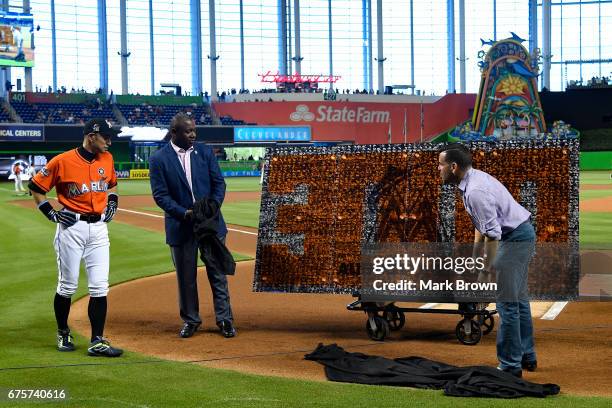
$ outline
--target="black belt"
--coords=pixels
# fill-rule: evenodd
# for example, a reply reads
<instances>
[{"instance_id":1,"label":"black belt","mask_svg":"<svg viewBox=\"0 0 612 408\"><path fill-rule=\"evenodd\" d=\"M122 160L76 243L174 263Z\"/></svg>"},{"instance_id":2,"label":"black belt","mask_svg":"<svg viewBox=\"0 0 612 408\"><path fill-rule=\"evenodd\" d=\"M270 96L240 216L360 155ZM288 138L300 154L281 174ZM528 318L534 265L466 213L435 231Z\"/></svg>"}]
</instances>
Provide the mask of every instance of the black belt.
<instances>
[{"instance_id":1,"label":"black belt","mask_svg":"<svg viewBox=\"0 0 612 408\"><path fill-rule=\"evenodd\" d=\"M101 219L101 215L99 214L80 214L79 216L79 220L82 221L89 223L96 223L100 221Z\"/></svg>"}]
</instances>

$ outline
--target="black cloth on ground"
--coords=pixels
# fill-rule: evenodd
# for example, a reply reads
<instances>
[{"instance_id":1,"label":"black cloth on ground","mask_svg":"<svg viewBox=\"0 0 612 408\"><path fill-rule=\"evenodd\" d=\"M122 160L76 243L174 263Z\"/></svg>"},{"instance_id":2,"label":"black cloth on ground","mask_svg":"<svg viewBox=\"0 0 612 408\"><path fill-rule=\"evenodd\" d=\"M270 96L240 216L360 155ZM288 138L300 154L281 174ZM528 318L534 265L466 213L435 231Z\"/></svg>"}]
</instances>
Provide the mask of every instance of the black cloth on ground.
<instances>
[{"instance_id":1,"label":"black cloth on ground","mask_svg":"<svg viewBox=\"0 0 612 408\"><path fill-rule=\"evenodd\" d=\"M558 394L561 388L555 384L539 384L526 381L493 367L481 366L458 367L420 357L408 357L393 359L359 353L349 353L336 344L326 345L320 344L313 352L305 355L305 359L319 362L324 365L327 378L331 381L376 385L408 386L418 388L443 389L445 395L463 397L513 398L524 397L544 397Z\"/></svg>"},{"instance_id":2,"label":"black cloth on ground","mask_svg":"<svg viewBox=\"0 0 612 408\"><path fill-rule=\"evenodd\" d=\"M219 228L219 204L213 199L206 198L195 202L193 210L193 230L199 246L201 259L207 267L212 267L223 272L226 275L235 275L236 264L231 253L217 235Z\"/></svg>"}]
</instances>

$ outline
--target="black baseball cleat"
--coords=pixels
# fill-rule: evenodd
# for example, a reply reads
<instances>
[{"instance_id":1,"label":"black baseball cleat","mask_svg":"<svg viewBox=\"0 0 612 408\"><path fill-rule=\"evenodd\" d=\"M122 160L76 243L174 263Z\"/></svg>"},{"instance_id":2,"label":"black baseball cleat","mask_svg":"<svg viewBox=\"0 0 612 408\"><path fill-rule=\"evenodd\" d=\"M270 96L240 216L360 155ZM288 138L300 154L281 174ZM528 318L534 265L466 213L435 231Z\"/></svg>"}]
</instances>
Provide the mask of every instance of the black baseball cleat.
<instances>
[{"instance_id":1,"label":"black baseball cleat","mask_svg":"<svg viewBox=\"0 0 612 408\"><path fill-rule=\"evenodd\" d=\"M236 336L236 330L233 326L232 322L228 320L224 320L222 321L217 323L218 326L222 335L226 338L230 338Z\"/></svg>"},{"instance_id":2,"label":"black baseball cleat","mask_svg":"<svg viewBox=\"0 0 612 408\"><path fill-rule=\"evenodd\" d=\"M521 363L522 368L528 370L526 371L532 372L536 371L537 367L537 360L527 361L529 360L523 360Z\"/></svg>"},{"instance_id":3,"label":"black baseball cleat","mask_svg":"<svg viewBox=\"0 0 612 408\"><path fill-rule=\"evenodd\" d=\"M120 357L123 353L123 349L115 348L111 346L109 341L101 336L97 336L91 343L88 349L88 355L95 357Z\"/></svg>"},{"instance_id":4,"label":"black baseball cleat","mask_svg":"<svg viewBox=\"0 0 612 408\"><path fill-rule=\"evenodd\" d=\"M58 351L74 351L75 347L73 341L73 337L72 337L69 329L62 330L57 330L57 347Z\"/></svg>"},{"instance_id":5,"label":"black baseball cleat","mask_svg":"<svg viewBox=\"0 0 612 408\"><path fill-rule=\"evenodd\" d=\"M201 324L202 323L185 323L179 333L180 338L188 338L193 336L196 331L197 331Z\"/></svg>"}]
</instances>

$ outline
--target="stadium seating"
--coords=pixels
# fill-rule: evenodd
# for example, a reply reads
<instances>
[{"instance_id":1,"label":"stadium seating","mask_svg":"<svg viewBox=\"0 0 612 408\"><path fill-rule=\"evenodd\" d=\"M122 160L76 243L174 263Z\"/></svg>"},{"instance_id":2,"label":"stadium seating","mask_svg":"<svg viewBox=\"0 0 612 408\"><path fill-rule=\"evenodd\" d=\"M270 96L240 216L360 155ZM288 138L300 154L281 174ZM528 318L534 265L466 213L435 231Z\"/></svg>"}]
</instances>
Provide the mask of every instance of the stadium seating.
<instances>
[{"instance_id":1,"label":"stadium seating","mask_svg":"<svg viewBox=\"0 0 612 408\"><path fill-rule=\"evenodd\" d=\"M222 125L227 126L241 126L246 124L243 120L239 120L235 119L230 116L221 116L220 119Z\"/></svg>"},{"instance_id":2,"label":"stadium seating","mask_svg":"<svg viewBox=\"0 0 612 408\"><path fill-rule=\"evenodd\" d=\"M156 105L143 104L139 105L117 105L122 114L128 122L129 125L143 125L168 126L173 116L179 112L185 112L191 115L195 120L197 125L211 125L212 121L210 116L207 112L205 106L199 105Z\"/></svg>"},{"instance_id":3,"label":"stadium seating","mask_svg":"<svg viewBox=\"0 0 612 408\"><path fill-rule=\"evenodd\" d=\"M25 123L42 123L65 124L81 124L94 117L102 117L116 123L116 119L110 106L103 104L97 106L87 105L80 103L40 103L32 104L25 102L12 102L12 105L23 121Z\"/></svg>"},{"instance_id":4,"label":"stadium seating","mask_svg":"<svg viewBox=\"0 0 612 408\"><path fill-rule=\"evenodd\" d=\"M9 115L5 110L6 109L0 109L0 123L5 123L12 122L12 121Z\"/></svg>"}]
</instances>

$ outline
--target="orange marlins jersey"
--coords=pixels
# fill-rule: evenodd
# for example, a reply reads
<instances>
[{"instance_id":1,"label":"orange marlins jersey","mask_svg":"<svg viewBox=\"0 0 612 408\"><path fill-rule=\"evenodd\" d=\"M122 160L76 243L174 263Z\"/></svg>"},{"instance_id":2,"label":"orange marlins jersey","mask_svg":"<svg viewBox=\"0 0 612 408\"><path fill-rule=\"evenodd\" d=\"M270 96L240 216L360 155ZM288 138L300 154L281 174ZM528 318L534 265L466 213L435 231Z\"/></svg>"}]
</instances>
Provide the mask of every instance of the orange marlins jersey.
<instances>
[{"instance_id":1,"label":"orange marlins jersey","mask_svg":"<svg viewBox=\"0 0 612 408\"><path fill-rule=\"evenodd\" d=\"M68 210L83 214L102 214L107 204L107 190L116 186L117 182L112 155L108 152L97 154L93 161L89 162L79 154L77 149L73 149L55 157L33 177L32 182L47 193L55 186L59 202Z\"/></svg>"}]
</instances>

